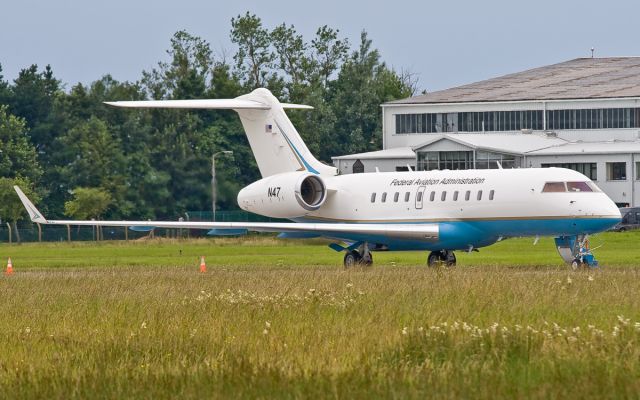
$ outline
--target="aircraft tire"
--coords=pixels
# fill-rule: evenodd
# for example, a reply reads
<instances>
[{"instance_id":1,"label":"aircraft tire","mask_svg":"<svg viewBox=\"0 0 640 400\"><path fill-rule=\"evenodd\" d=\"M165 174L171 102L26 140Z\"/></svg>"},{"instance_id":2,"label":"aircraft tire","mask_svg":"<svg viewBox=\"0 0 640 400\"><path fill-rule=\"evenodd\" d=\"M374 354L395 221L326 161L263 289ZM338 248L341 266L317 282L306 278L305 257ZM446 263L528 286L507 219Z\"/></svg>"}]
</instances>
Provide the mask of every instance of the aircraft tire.
<instances>
[{"instance_id":1,"label":"aircraft tire","mask_svg":"<svg viewBox=\"0 0 640 400\"><path fill-rule=\"evenodd\" d=\"M361 258L360 254L357 251L353 250L349 251L345 254L343 262L345 269L348 269L357 266L360 262Z\"/></svg>"},{"instance_id":2,"label":"aircraft tire","mask_svg":"<svg viewBox=\"0 0 640 400\"><path fill-rule=\"evenodd\" d=\"M437 267L441 262L442 261L441 256L441 252L439 251L433 251L431 252L430 252L427 258L427 266L430 267Z\"/></svg>"},{"instance_id":3,"label":"aircraft tire","mask_svg":"<svg viewBox=\"0 0 640 400\"><path fill-rule=\"evenodd\" d=\"M444 260L444 264L448 267L452 267L456 266L456 261L457 263L456 257L453 251L446 251L443 255Z\"/></svg>"}]
</instances>

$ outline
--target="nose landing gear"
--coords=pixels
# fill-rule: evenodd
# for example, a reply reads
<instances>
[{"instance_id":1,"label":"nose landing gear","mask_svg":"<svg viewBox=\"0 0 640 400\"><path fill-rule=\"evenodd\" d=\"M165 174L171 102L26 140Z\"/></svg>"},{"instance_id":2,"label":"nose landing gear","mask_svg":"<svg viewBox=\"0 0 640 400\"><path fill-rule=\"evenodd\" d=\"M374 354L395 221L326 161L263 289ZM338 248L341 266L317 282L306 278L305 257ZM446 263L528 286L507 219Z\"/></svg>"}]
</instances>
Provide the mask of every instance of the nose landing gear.
<instances>
[{"instance_id":1,"label":"nose landing gear","mask_svg":"<svg viewBox=\"0 0 640 400\"><path fill-rule=\"evenodd\" d=\"M578 236L568 236L555 238L556 247L560 255L567 264L569 264L572 270L577 270L582 267L587 267L594 268L598 267L598 262L595 258L591 250L588 235L580 235Z\"/></svg>"},{"instance_id":2,"label":"nose landing gear","mask_svg":"<svg viewBox=\"0 0 640 400\"><path fill-rule=\"evenodd\" d=\"M445 250L440 251L432 251L429 255L427 259L427 265L430 267L434 267L442 265L449 267L456 266L456 259L455 255L453 251Z\"/></svg>"}]
</instances>

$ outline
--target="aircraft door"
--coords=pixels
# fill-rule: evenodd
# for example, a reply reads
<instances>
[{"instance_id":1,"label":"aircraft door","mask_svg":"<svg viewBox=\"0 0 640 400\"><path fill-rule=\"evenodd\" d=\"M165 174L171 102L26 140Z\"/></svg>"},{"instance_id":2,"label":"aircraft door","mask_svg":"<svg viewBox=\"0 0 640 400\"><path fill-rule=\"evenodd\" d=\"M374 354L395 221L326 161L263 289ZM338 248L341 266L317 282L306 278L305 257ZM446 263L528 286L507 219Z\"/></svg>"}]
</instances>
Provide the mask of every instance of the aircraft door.
<instances>
[{"instance_id":1,"label":"aircraft door","mask_svg":"<svg viewBox=\"0 0 640 400\"><path fill-rule=\"evenodd\" d=\"M415 208L418 209L422 209L423 207L424 194L426 187L424 186L420 186L417 190L415 200Z\"/></svg>"}]
</instances>

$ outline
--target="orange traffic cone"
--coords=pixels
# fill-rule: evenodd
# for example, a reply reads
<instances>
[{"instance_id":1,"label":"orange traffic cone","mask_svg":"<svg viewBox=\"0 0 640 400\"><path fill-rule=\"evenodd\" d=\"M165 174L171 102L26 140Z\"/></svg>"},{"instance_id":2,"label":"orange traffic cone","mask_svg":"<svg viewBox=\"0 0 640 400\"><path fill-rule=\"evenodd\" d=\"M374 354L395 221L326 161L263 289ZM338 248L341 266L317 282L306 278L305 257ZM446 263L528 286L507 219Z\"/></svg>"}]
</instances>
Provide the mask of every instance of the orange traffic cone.
<instances>
[{"instance_id":1,"label":"orange traffic cone","mask_svg":"<svg viewBox=\"0 0 640 400\"><path fill-rule=\"evenodd\" d=\"M205 273L206 272L206 268L205 257L203 256L201 256L200 267L200 271L201 273Z\"/></svg>"},{"instance_id":2,"label":"orange traffic cone","mask_svg":"<svg viewBox=\"0 0 640 400\"><path fill-rule=\"evenodd\" d=\"M10 257L9 256L5 273L5 275L12 275L13 273L13 267L12 262Z\"/></svg>"}]
</instances>

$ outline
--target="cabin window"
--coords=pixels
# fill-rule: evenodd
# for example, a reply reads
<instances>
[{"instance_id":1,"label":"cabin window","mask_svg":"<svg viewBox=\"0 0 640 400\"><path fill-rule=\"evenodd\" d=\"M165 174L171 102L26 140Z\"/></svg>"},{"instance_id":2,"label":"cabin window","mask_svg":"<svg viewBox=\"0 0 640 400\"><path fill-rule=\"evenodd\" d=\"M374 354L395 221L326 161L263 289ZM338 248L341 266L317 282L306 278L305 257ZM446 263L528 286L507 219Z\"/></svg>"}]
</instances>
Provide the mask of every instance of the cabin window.
<instances>
[{"instance_id":1,"label":"cabin window","mask_svg":"<svg viewBox=\"0 0 640 400\"><path fill-rule=\"evenodd\" d=\"M589 185L585 182L567 182L567 188L569 192L591 192L593 191Z\"/></svg>"},{"instance_id":2,"label":"cabin window","mask_svg":"<svg viewBox=\"0 0 640 400\"><path fill-rule=\"evenodd\" d=\"M371 194L371 203L374 203L376 198L376 194L375 192Z\"/></svg>"},{"instance_id":3,"label":"cabin window","mask_svg":"<svg viewBox=\"0 0 640 400\"><path fill-rule=\"evenodd\" d=\"M430 194L430 201L434 201L435 199L435 191L432 191Z\"/></svg>"},{"instance_id":4,"label":"cabin window","mask_svg":"<svg viewBox=\"0 0 640 400\"><path fill-rule=\"evenodd\" d=\"M387 193L385 191L383 194L382 192L381 201L382 203L386 202Z\"/></svg>"},{"instance_id":5,"label":"cabin window","mask_svg":"<svg viewBox=\"0 0 640 400\"><path fill-rule=\"evenodd\" d=\"M494 190L491 190L489 194L489 200L494 200L494 196L495 192Z\"/></svg>"},{"instance_id":6,"label":"cabin window","mask_svg":"<svg viewBox=\"0 0 640 400\"><path fill-rule=\"evenodd\" d=\"M405 195L405 202L409 202L410 198L410 192L406 192Z\"/></svg>"},{"instance_id":7,"label":"cabin window","mask_svg":"<svg viewBox=\"0 0 640 400\"><path fill-rule=\"evenodd\" d=\"M424 192L418 192L416 198L416 202L419 203L422 201L423 193Z\"/></svg>"},{"instance_id":8,"label":"cabin window","mask_svg":"<svg viewBox=\"0 0 640 400\"><path fill-rule=\"evenodd\" d=\"M441 195L441 201L445 201L446 200L446 196L447 192L445 191L443 191Z\"/></svg>"},{"instance_id":9,"label":"cabin window","mask_svg":"<svg viewBox=\"0 0 640 400\"><path fill-rule=\"evenodd\" d=\"M399 198L399 192L395 192L394 197L394 202L398 202Z\"/></svg>"},{"instance_id":10,"label":"cabin window","mask_svg":"<svg viewBox=\"0 0 640 400\"><path fill-rule=\"evenodd\" d=\"M458 196L459 192L458 191L454 191L453 196L453 201L457 201L458 200Z\"/></svg>"},{"instance_id":11,"label":"cabin window","mask_svg":"<svg viewBox=\"0 0 640 400\"><path fill-rule=\"evenodd\" d=\"M543 193L556 192L566 192L565 182L546 182L544 186L542 191Z\"/></svg>"},{"instance_id":12,"label":"cabin window","mask_svg":"<svg viewBox=\"0 0 640 400\"><path fill-rule=\"evenodd\" d=\"M467 190L469 191L466 191L465 196L465 201L469 201L470 199L470 197L471 191Z\"/></svg>"},{"instance_id":13,"label":"cabin window","mask_svg":"<svg viewBox=\"0 0 640 400\"><path fill-rule=\"evenodd\" d=\"M479 202L482 198L482 190L479 190L477 194L477 199Z\"/></svg>"}]
</instances>

